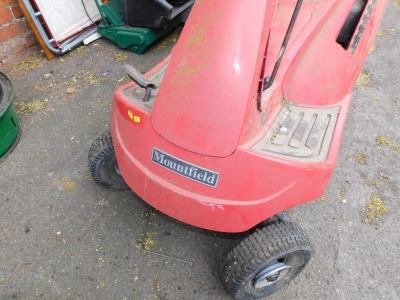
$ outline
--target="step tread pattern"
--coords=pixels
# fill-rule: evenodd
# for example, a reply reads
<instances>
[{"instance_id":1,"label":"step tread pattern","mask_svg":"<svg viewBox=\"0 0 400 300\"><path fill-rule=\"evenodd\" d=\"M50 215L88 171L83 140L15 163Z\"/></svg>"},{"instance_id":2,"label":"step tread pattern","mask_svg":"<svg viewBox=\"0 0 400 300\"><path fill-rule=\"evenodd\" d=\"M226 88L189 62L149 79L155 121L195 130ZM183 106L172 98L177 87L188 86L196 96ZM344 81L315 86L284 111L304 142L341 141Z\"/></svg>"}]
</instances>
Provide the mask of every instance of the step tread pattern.
<instances>
[{"instance_id":1,"label":"step tread pattern","mask_svg":"<svg viewBox=\"0 0 400 300\"><path fill-rule=\"evenodd\" d=\"M299 106L285 102L274 123L268 131L264 138L255 145L253 149L259 152L268 153L287 158L310 162L321 162L327 159L334 132L340 110L340 106L318 108Z\"/></svg>"}]
</instances>

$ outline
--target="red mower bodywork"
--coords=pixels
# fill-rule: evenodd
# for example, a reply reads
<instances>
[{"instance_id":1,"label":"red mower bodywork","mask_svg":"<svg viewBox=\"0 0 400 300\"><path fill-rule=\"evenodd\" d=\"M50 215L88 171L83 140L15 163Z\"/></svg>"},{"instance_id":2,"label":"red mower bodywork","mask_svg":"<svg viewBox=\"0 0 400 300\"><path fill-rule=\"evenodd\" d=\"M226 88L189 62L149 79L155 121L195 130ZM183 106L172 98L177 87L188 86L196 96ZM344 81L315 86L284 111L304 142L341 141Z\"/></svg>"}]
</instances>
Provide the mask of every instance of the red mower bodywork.
<instances>
[{"instance_id":1,"label":"red mower bodywork","mask_svg":"<svg viewBox=\"0 0 400 300\"><path fill-rule=\"evenodd\" d=\"M152 206L170 216L186 223L210 230L226 232L241 232L249 229L266 219L292 206L318 198L324 193L337 160L342 135L351 99L351 92L378 28L387 1L365 0L365 5L347 44L338 39L356 1L342 0L304 1L273 84L268 89L264 89L264 78L270 76L281 51L281 47L296 2L289 0L233 0L227 1L197 0L171 55L145 75L159 86L147 103L143 102L143 90L133 82L116 89L111 116L111 133L120 173L133 191Z\"/></svg>"}]
</instances>

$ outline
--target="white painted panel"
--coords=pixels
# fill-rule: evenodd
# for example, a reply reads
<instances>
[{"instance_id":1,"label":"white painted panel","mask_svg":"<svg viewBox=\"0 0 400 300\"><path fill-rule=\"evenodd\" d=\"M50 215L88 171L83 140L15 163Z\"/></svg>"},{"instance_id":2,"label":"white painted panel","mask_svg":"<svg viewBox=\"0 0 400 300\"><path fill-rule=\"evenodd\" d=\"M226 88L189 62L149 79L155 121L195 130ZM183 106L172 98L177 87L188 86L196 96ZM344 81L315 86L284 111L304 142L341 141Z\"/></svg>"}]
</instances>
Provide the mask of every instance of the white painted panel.
<instances>
[{"instance_id":1,"label":"white painted panel","mask_svg":"<svg viewBox=\"0 0 400 300\"><path fill-rule=\"evenodd\" d=\"M88 26L92 23L86 14L81 0L34 0L43 16L49 30L56 41L59 42L80 31ZM82 0L91 19L95 21L101 18L94 0Z\"/></svg>"}]
</instances>

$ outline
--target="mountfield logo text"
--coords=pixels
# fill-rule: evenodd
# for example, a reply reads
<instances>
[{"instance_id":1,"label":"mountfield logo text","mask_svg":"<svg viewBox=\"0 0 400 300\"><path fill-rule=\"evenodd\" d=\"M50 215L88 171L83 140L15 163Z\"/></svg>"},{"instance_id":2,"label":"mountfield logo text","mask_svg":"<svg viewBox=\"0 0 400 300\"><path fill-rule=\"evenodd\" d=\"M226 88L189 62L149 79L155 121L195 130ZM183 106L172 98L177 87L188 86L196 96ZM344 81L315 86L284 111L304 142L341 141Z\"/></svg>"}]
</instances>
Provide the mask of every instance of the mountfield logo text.
<instances>
[{"instance_id":1,"label":"mountfield logo text","mask_svg":"<svg viewBox=\"0 0 400 300\"><path fill-rule=\"evenodd\" d=\"M152 161L165 168L187 178L194 180L198 182L212 187L216 187L218 181L219 173L204 169L195 165L186 162L161 151L153 147L152 157Z\"/></svg>"}]
</instances>

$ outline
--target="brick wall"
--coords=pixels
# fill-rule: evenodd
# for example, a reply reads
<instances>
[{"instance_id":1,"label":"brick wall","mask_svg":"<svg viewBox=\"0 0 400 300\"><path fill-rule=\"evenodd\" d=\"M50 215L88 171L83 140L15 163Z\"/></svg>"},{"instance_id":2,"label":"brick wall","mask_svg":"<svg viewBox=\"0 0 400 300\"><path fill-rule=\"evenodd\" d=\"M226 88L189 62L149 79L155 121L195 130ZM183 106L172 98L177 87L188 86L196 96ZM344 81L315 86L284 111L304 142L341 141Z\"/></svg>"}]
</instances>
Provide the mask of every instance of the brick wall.
<instances>
[{"instance_id":1,"label":"brick wall","mask_svg":"<svg viewBox=\"0 0 400 300\"><path fill-rule=\"evenodd\" d=\"M31 46L36 43L36 39L26 23L24 18L20 10L16 0L0 0L0 61L8 57L21 51L26 48Z\"/></svg>"}]
</instances>

